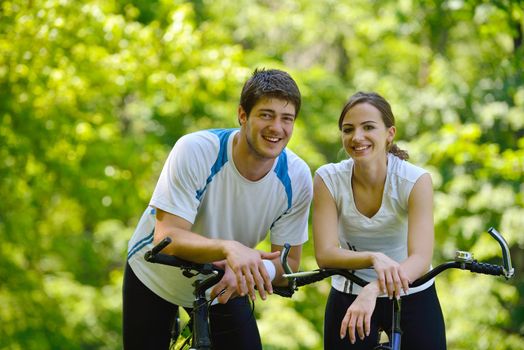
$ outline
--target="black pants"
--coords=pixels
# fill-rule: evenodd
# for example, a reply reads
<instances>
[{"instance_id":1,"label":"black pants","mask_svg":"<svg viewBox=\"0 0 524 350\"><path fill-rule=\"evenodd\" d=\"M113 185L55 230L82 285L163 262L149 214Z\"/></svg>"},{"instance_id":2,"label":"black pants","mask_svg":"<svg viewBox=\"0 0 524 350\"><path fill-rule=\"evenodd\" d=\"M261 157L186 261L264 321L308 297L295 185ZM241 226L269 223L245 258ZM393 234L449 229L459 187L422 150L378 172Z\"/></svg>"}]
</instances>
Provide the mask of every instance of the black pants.
<instances>
[{"instance_id":1,"label":"black pants","mask_svg":"<svg viewBox=\"0 0 524 350\"><path fill-rule=\"evenodd\" d=\"M401 350L446 350L445 326L441 309L434 284L430 288L401 298L401 327L402 331ZM372 349L377 343L378 329L381 328L389 332L391 328L393 302L387 298L378 298L374 312L371 319L371 327L370 336L366 337L361 341L357 334L355 344L351 344L348 335L340 340L340 326L348 308L357 296L343 293L332 288L326 306L324 332L324 349L328 350L347 349L356 349L363 350Z\"/></svg>"},{"instance_id":2,"label":"black pants","mask_svg":"<svg viewBox=\"0 0 524 350\"><path fill-rule=\"evenodd\" d=\"M174 319L179 307L156 295L138 279L128 264L126 264L123 287L123 341L125 350L163 350L169 348L172 327ZM214 350L230 349L228 350L262 349L261 340L249 300L247 297L231 299L227 304L218 304L210 307L210 318L211 336Z\"/></svg>"}]
</instances>

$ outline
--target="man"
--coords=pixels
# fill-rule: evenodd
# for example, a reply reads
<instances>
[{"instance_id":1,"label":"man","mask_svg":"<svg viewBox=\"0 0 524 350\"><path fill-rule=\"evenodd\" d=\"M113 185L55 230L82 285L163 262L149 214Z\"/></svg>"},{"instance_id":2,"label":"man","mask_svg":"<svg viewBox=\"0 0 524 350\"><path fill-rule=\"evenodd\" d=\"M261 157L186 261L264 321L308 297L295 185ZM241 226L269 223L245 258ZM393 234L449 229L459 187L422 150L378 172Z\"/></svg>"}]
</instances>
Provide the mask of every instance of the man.
<instances>
[{"instance_id":1,"label":"man","mask_svg":"<svg viewBox=\"0 0 524 350\"><path fill-rule=\"evenodd\" d=\"M298 269L302 245L308 239L308 216L312 193L311 173L305 162L287 148L301 104L301 96L297 84L285 71L257 69L243 87L238 110L239 129L225 129L205 130L183 136L175 144L164 166L148 207L142 216L129 245L123 288L124 349L167 349L170 341L170 327L179 306L192 307L192 280L184 277L177 268L145 262L143 253L168 235L173 241L162 251L193 262L214 262L225 268L226 274L212 290L211 297L217 297L219 304L211 306L210 317L211 333L214 349L262 349L259 332L248 299L256 300L255 290L263 300L272 292L272 285L285 285L278 253L286 241L292 245L289 262L294 271ZM271 252L261 252L253 248L266 237L270 231Z\"/></svg>"}]
</instances>

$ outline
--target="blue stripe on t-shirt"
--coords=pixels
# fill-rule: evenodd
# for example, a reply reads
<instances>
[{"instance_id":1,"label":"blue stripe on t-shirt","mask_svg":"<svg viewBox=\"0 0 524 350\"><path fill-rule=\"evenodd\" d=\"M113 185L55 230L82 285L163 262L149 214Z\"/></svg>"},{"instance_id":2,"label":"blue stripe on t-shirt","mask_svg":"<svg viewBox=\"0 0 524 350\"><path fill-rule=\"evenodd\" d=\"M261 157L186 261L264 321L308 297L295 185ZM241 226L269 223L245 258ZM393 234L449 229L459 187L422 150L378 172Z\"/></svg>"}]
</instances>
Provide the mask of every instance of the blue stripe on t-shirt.
<instances>
[{"instance_id":1,"label":"blue stripe on t-shirt","mask_svg":"<svg viewBox=\"0 0 524 350\"><path fill-rule=\"evenodd\" d=\"M196 191L196 198L200 201L207 188L207 185L211 182L213 178L228 161L227 147L230 134L238 129L213 129L208 131L216 135L219 139L219 150L217 158L211 169L211 173L206 180L206 183L202 189Z\"/></svg>"},{"instance_id":2,"label":"blue stripe on t-shirt","mask_svg":"<svg viewBox=\"0 0 524 350\"><path fill-rule=\"evenodd\" d=\"M277 164L274 170L278 178L282 183L285 189L287 196L288 207L286 208L289 210L292 204L292 189L291 182L288 171L287 155L285 150L279 155Z\"/></svg>"},{"instance_id":3,"label":"blue stripe on t-shirt","mask_svg":"<svg viewBox=\"0 0 524 350\"><path fill-rule=\"evenodd\" d=\"M148 244L153 242L154 236L154 228L153 231L148 235L136 243L130 250L127 256L128 261L135 253L136 253L142 249L142 248Z\"/></svg>"}]
</instances>

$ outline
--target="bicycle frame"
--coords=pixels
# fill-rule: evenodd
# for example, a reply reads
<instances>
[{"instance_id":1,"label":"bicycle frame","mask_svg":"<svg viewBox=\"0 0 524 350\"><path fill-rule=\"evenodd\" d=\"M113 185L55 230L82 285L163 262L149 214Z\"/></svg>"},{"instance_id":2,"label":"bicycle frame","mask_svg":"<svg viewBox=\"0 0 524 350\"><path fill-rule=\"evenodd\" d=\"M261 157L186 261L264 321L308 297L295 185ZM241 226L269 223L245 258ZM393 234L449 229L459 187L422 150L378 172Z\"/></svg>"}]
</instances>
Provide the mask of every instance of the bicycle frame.
<instances>
[{"instance_id":1,"label":"bicycle frame","mask_svg":"<svg viewBox=\"0 0 524 350\"><path fill-rule=\"evenodd\" d=\"M170 237L166 237L150 251L146 252L144 257L147 262L157 263L177 267L183 270L184 277L192 277L200 274L208 277L202 280L197 279L193 284L195 298L193 304L193 322L192 347L190 350L212 350L211 338L208 325L209 313L206 296L206 290L219 282L223 275L224 271L215 267L211 264L200 264L189 262L171 255L163 254L159 252L168 245L171 241Z\"/></svg>"},{"instance_id":2,"label":"bicycle frame","mask_svg":"<svg viewBox=\"0 0 524 350\"><path fill-rule=\"evenodd\" d=\"M507 243L503 237L498 231L491 227L487 231L500 245L502 253L502 265L493 265L476 261L471 253L463 251L457 251L454 260L443 263L434 268L411 284L410 287L414 287L419 286L427 282L449 268L468 270L473 273L477 273L500 276L503 276L508 279L514 276L514 268L512 267L510 251ZM310 271L293 273L287 262L287 258L290 248L290 244L285 244L281 256L281 262L285 272L282 276L289 279L289 287L285 290L276 289L275 292L282 296L291 297L298 287L313 283L334 275L340 275L363 287L369 282L358 277L348 270L342 269L331 269L327 268ZM393 302L393 322L389 344L379 344L373 349L378 350L400 350L402 332L400 324L401 306L401 299Z\"/></svg>"}]
</instances>

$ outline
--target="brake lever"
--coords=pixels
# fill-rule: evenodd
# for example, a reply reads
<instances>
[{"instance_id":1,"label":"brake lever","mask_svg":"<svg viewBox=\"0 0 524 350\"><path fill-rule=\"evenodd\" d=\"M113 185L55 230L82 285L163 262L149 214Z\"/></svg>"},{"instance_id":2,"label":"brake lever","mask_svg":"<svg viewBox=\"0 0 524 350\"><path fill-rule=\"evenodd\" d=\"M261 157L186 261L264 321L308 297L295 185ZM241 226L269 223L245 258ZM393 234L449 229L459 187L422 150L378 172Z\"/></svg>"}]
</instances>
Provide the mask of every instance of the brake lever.
<instances>
[{"instance_id":1,"label":"brake lever","mask_svg":"<svg viewBox=\"0 0 524 350\"><path fill-rule=\"evenodd\" d=\"M287 258L289 254L291 247L289 243L285 243L282 250L280 259L281 261L282 266L285 273L284 276L287 275L292 274L293 272L290 267L287 261ZM289 288L293 291L297 290L296 286L296 282L295 278L288 278Z\"/></svg>"},{"instance_id":2,"label":"brake lever","mask_svg":"<svg viewBox=\"0 0 524 350\"><path fill-rule=\"evenodd\" d=\"M283 249L281 253L281 263L284 270L285 274L289 274L293 273L293 272L287 262L287 258L289 254L291 247L289 243L285 243Z\"/></svg>"},{"instance_id":3,"label":"brake lever","mask_svg":"<svg viewBox=\"0 0 524 350\"><path fill-rule=\"evenodd\" d=\"M492 227L488 229L488 233L498 242L501 247L502 251L503 259L503 265L504 275L506 279L513 277L514 273L514 269L512 266L510 251L509 247L506 241L503 237L495 228Z\"/></svg>"}]
</instances>

